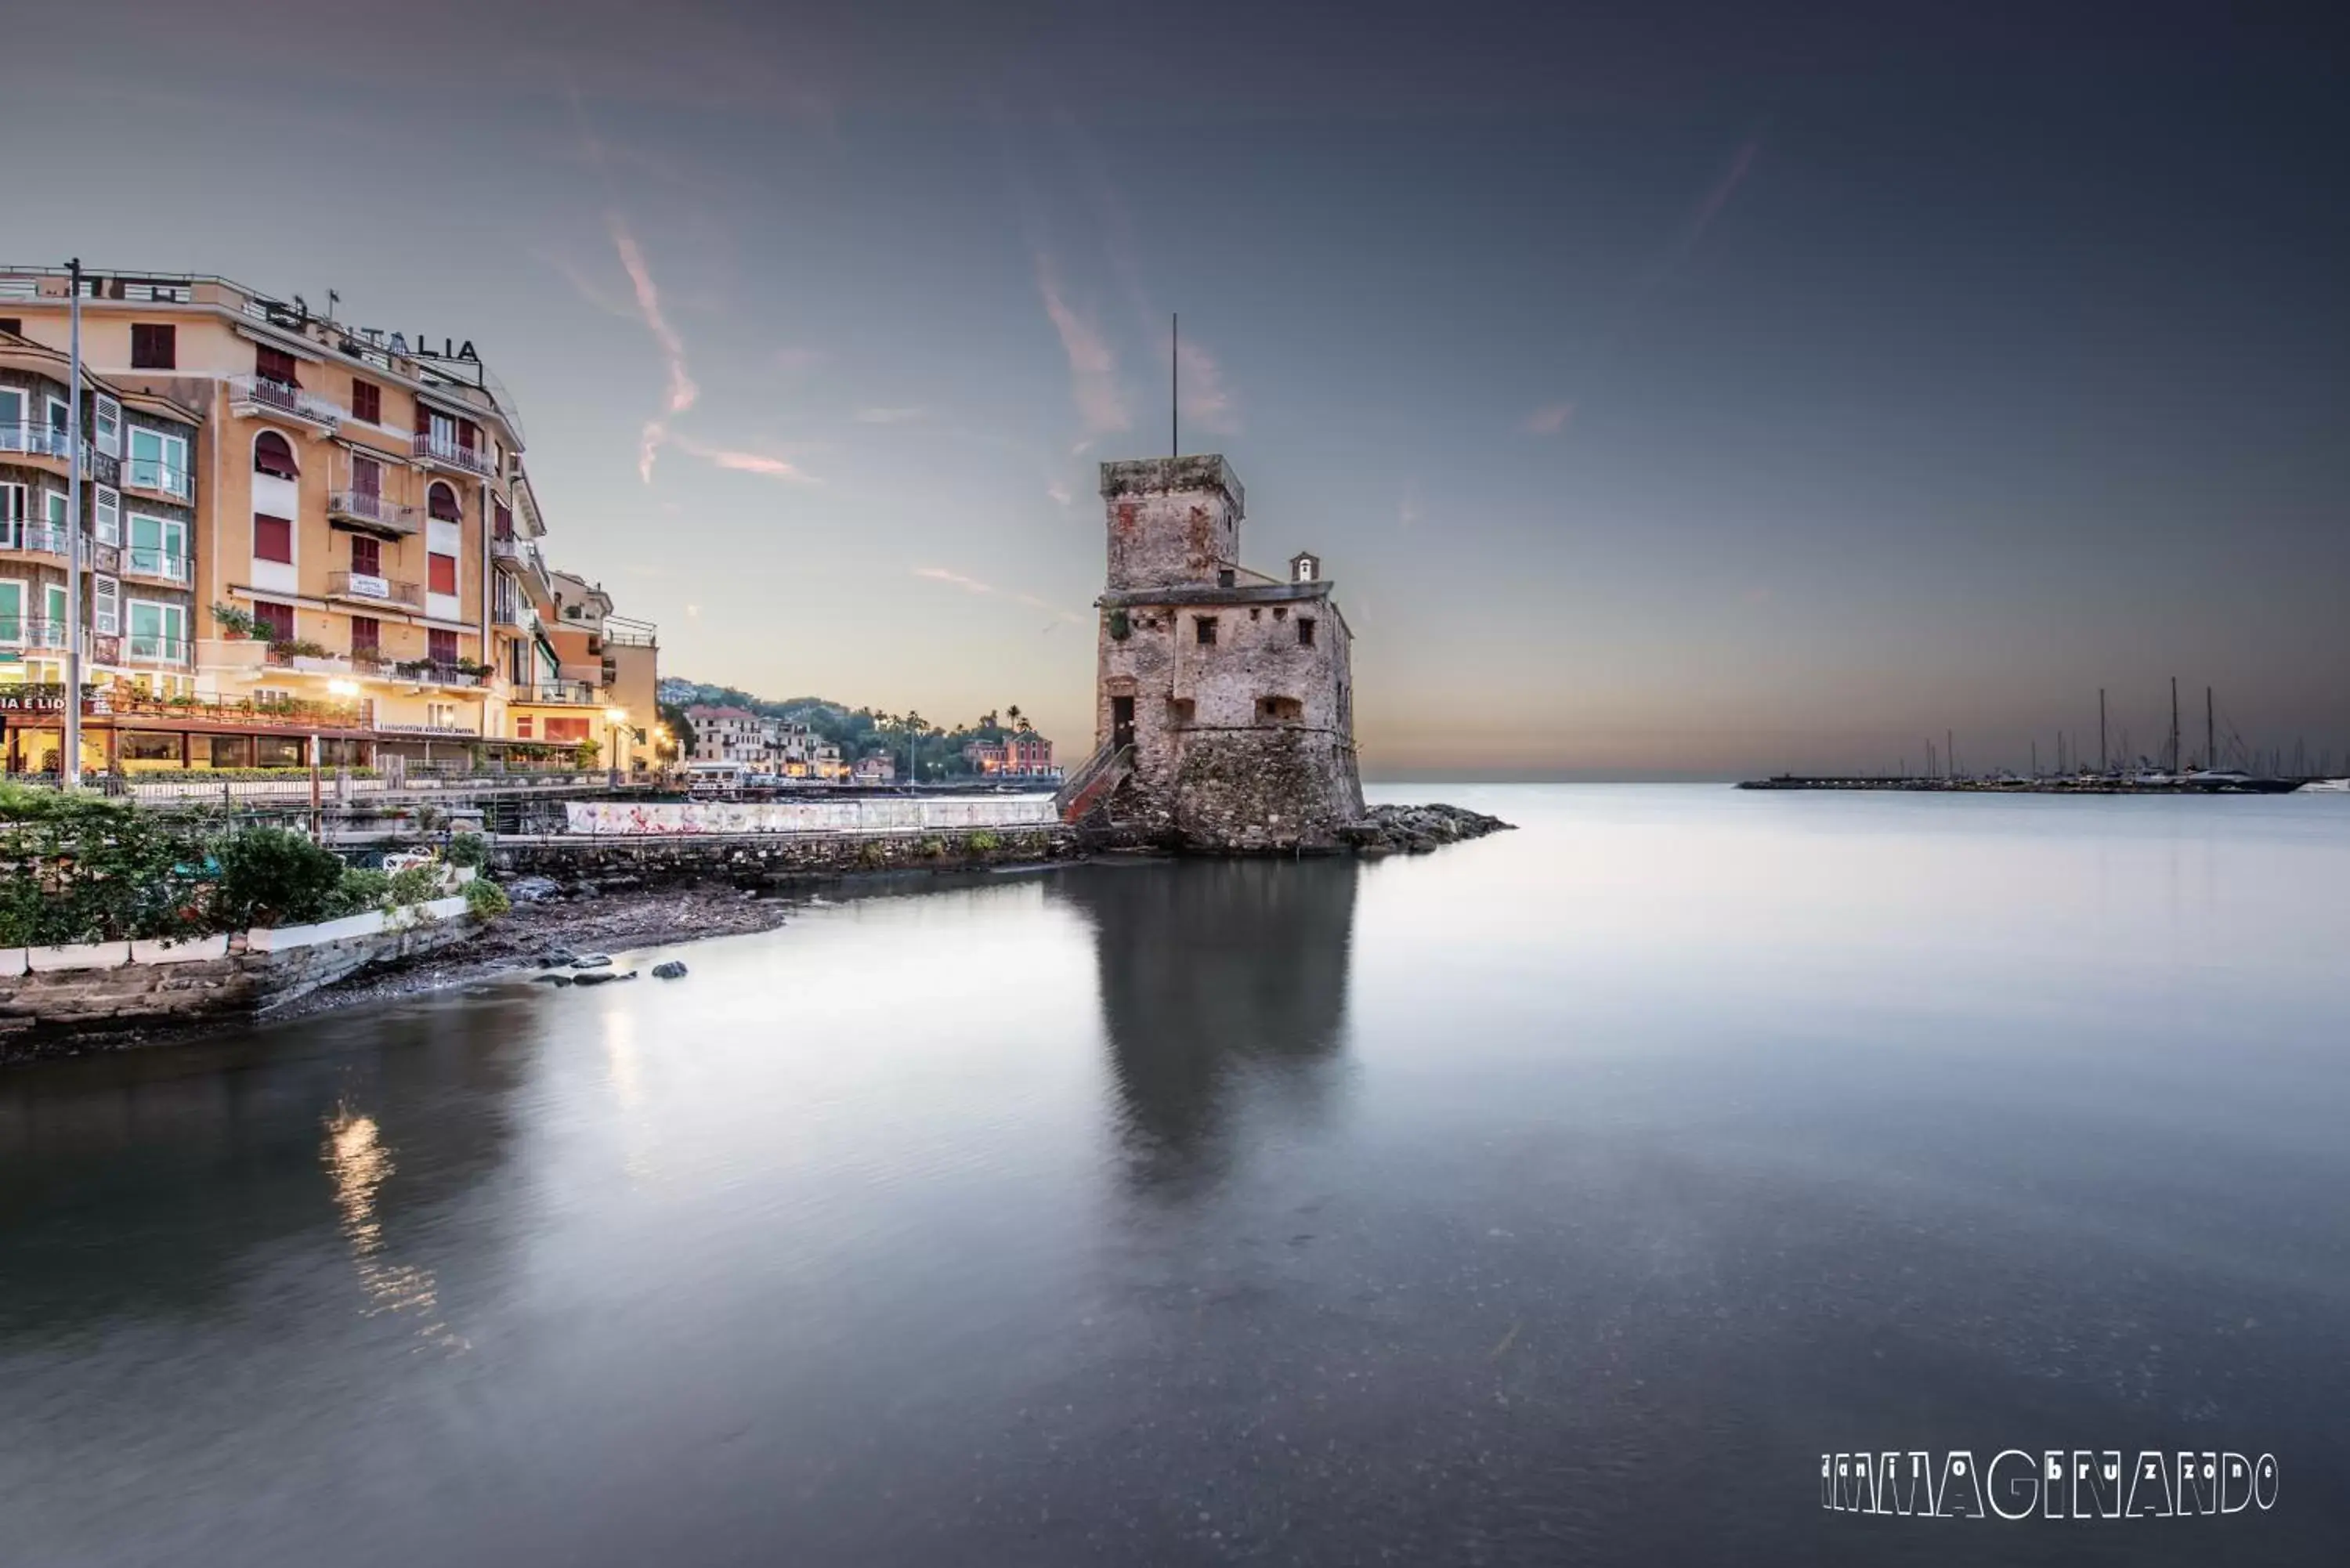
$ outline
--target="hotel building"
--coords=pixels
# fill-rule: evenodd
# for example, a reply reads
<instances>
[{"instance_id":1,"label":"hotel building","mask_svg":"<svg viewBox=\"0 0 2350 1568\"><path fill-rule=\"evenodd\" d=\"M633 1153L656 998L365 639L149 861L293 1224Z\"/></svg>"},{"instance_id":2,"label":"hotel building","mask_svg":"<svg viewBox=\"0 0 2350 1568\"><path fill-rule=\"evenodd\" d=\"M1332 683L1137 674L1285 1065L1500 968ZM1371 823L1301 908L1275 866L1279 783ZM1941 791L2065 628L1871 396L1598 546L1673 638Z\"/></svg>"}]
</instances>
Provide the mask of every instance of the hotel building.
<instances>
[{"instance_id":1,"label":"hotel building","mask_svg":"<svg viewBox=\"0 0 2350 1568\"><path fill-rule=\"evenodd\" d=\"M80 332L84 372L85 770L295 765L313 736L329 763L455 763L596 743L601 765L639 768L651 758L653 628L612 618L609 598L580 583L577 615L541 553L546 525L523 463L524 432L515 404L467 343L424 341L344 324L213 276L84 274ZM62 695L69 275L62 269L0 268L0 711L10 722L5 763L14 772L53 767L62 715L41 710L44 688Z\"/></svg>"}]
</instances>

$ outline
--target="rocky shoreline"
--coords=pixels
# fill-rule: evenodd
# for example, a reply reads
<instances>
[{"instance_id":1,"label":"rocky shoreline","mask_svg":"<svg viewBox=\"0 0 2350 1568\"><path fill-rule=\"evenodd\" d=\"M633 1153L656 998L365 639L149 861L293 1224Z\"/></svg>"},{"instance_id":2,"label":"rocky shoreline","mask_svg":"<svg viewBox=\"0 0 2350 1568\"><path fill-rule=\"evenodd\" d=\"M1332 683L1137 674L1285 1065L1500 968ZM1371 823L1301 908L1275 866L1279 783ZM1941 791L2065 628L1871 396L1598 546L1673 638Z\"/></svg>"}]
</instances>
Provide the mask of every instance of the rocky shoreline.
<instances>
[{"instance_id":1,"label":"rocky shoreline","mask_svg":"<svg viewBox=\"0 0 2350 1568\"><path fill-rule=\"evenodd\" d=\"M1448 845L1513 829L1515 826L1497 817L1443 804L1414 805L1382 805L1369 808L1364 819L1343 832L1347 842L1357 854L1426 853Z\"/></svg>"}]
</instances>

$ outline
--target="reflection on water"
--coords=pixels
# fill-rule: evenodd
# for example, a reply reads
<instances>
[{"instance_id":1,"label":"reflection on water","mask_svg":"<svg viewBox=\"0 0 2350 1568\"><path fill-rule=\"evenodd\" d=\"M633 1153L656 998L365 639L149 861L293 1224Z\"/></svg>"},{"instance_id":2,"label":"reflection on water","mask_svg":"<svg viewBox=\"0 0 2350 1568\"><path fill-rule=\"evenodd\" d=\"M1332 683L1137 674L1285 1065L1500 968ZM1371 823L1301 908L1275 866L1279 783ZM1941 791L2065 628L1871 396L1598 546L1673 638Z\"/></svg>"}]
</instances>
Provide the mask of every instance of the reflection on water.
<instances>
[{"instance_id":1,"label":"reflection on water","mask_svg":"<svg viewBox=\"0 0 2350 1568\"><path fill-rule=\"evenodd\" d=\"M363 1564L1423 1563L2338 1564L2350 1530L2350 1059L2338 1040L2350 1007L2350 803L1759 797L1691 789L1520 789L1455 794L1525 828L1421 858L1086 867L846 892L776 932L697 945L687 981L558 991L527 985L324 1016L216 1044L0 1073L0 1564ZM1854 1519L1817 1510L1818 1454L1859 1447L2273 1451L2283 1484L2273 1512L2114 1526Z\"/></svg>"},{"instance_id":2,"label":"reflection on water","mask_svg":"<svg viewBox=\"0 0 2350 1568\"><path fill-rule=\"evenodd\" d=\"M1163 867L1087 869L1055 879L1049 896L1086 912L1093 927L1104 1031L1118 1086L1121 1132L1139 1186L1180 1191L1222 1168L1234 1097L1248 1092L1295 1117L1313 1119L1331 1089L1332 1061L1342 1046L1357 867L1352 860L1322 859L1290 863L1260 860L1203 863L1170 877Z\"/></svg>"}]
</instances>

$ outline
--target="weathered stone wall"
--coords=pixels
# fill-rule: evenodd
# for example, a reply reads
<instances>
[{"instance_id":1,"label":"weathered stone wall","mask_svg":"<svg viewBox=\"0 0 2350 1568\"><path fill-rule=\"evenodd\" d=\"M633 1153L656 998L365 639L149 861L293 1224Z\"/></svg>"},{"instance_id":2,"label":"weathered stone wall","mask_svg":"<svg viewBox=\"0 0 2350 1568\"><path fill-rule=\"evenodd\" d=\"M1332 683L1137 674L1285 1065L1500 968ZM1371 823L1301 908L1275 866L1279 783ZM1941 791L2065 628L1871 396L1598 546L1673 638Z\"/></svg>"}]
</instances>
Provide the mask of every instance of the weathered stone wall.
<instances>
[{"instance_id":1,"label":"weathered stone wall","mask_svg":"<svg viewBox=\"0 0 2350 1568\"><path fill-rule=\"evenodd\" d=\"M144 942L101 944L87 950L31 950L26 968L0 977L0 1058L33 1050L44 1037L74 1033L193 1023L250 1012L295 999L371 966L414 958L465 940L480 928L458 912L391 929L275 948L258 942L287 933L242 933L170 949ZM71 951L72 967L47 967L42 954Z\"/></svg>"},{"instance_id":2,"label":"weathered stone wall","mask_svg":"<svg viewBox=\"0 0 2350 1568\"><path fill-rule=\"evenodd\" d=\"M1221 569L1236 566L1245 496L1223 457L1211 455L1103 463L1100 469L1100 491L1108 511L1108 585L1113 588L1142 588L1185 582L1214 582Z\"/></svg>"},{"instance_id":3,"label":"weathered stone wall","mask_svg":"<svg viewBox=\"0 0 2350 1568\"><path fill-rule=\"evenodd\" d=\"M1305 729L1249 729L1195 732L1186 736L1172 789L1171 836L1181 847L1201 850L1277 853L1341 848L1346 830L1361 816L1363 807L1351 750L1328 732Z\"/></svg>"},{"instance_id":4,"label":"weathered stone wall","mask_svg":"<svg viewBox=\"0 0 2350 1568\"><path fill-rule=\"evenodd\" d=\"M1046 826L862 835L691 836L626 838L551 837L499 841L491 847L492 861L502 872L621 886L714 881L752 888L888 870L941 870L1054 860L1072 857L1081 848L1078 833L1055 823Z\"/></svg>"}]
</instances>

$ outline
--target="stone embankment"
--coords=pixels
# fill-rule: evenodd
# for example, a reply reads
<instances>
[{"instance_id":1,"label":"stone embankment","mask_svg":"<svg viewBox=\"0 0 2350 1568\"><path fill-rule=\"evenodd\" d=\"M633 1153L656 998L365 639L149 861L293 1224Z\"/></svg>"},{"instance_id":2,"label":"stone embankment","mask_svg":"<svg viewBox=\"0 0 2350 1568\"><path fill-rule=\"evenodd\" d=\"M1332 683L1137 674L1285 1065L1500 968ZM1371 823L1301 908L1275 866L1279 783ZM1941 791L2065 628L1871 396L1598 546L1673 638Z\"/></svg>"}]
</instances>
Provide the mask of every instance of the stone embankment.
<instances>
[{"instance_id":1,"label":"stone embankment","mask_svg":"<svg viewBox=\"0 0 2350 1568\"><path fill-rule=\"evenodd\" d=\"M935 872L1065 859L1076 857L1084 847L1076 829L1054 824L1041 826L861 834L775 834L650 836L601 838L578 835L502 840L492 847L492 863L504 877L545 877L567 887L585 882L608 892L683 883L713 883L746 889L774 888L817 879L879 872Z\"/></svg>"},{"instance_id":2,"label":"stone embankment","mask_svg":"<svg viewBox=\"0 0 2350 1568\"><path fill-rule=\"evenodd\" d=\"M1448 805L1435 804L1423 805L1384 805L1371 807L1363 818L1343 830L1344 840L1359 854L1424 853L1444 846L1512 829L1515 826L1499 818Z\"/></svg>"}]
</instances>

